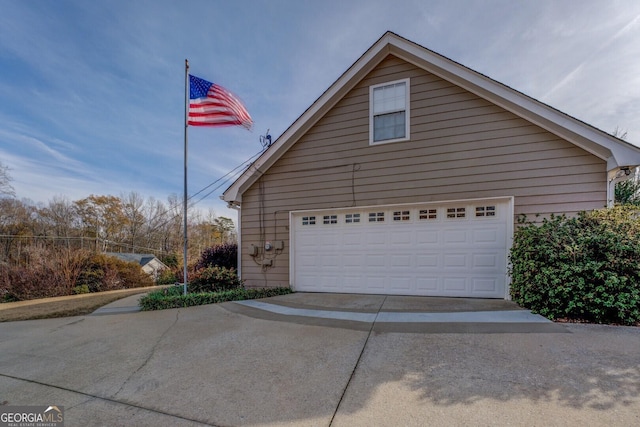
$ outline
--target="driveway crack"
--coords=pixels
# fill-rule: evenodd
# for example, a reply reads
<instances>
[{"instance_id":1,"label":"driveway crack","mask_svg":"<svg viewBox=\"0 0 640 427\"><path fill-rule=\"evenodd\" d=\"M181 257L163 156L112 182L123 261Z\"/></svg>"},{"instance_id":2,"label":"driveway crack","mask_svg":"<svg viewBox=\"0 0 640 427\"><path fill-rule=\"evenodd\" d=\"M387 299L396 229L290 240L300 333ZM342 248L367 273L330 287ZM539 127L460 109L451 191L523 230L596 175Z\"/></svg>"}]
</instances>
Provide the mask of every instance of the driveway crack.
<instances>
[{"instance_id":1,"label":"driveway crack","mask_svg":"<svg viewBox=\"0 0 640 427\"><path fill-rule=\"evenodd\" d=\"M165 337L177 323L179 319L180 310L176 310L176 314L175 318L173 322L161 335L152 347L143 363L133 372L132 372L122 384L118 390L113 396L114 398L121 392L134 376L144 368L154 356L158 347Z\"/></svg>"},{"instance_id":2,"label":"driveway crack","mask_svg":"<svg viewBox=\"0 0 640 427\"><path fill-rule=\"evenodd\" d=\"M388 296L385 296L378 308L376 312L376 316L372 322L365 341L363 345L357 360L351 373L348 381L343 390L338 403L336 407L329 423L329 427L333 425L334 420L348 389L354 377L368 343L369 339L371 335L376 322L382 308Z\"/></svg>"},{"instance_id":3,"label":"driveway crack","mask_svg":"<svg viewBox=\"0 0 640 427\"><path fill-rule=\"evenodd\" d=\"M84 392L70 388L56 385L35 380L24 378L6 374L0 373L0 377L12 379L18 381L63 391L87 397L86 400L70 407L68 409L83 405L94 400L109 402L119 405L123 405L129 408L133 408L182 420L189 422L194 425L196 424L214 427L223 427L215 424L212 424L207 421L200 420L183 416L154 408L141 405L130 402L123 401L112 398Z\"/></svg>"}]
</instances>

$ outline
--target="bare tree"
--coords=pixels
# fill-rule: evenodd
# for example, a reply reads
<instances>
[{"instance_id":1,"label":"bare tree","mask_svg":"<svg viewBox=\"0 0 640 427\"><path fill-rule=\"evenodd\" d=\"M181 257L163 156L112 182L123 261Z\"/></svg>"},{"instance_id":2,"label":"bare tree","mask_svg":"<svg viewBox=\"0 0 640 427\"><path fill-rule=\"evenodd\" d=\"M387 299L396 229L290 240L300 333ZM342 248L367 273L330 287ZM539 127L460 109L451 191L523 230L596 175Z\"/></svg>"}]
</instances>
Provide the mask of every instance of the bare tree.
<instances>
[{"instance_id":1,"label":"bare tree","mask_svg":"<svg viewBox=\"0 0 640 427\"><path fill-rule=\"evenodd\" d=\"M0 261L6 261L10 259L19 257L22 241L27 238L33 235L32 230L32 220L34 208L21 201L11 198L0 198L0 234L3 236L0 240L2 247L2 251L0 251Z\"/></svg>"},{"instance_id":2,"label":"bare tree","mask_svg":"<svg viewBox=\"0 0 640 427\"><path fill-rule=\"evenodd\" d=\"M123 205L122 200L114 196L102 196L90 195L89 197L73 202L76 212L80 218L87 234L95 239L96 243L96 250L105 250L107 241L111 240L120 241L124 235L124 228L128 220L124 214L122 209ZM102 248L98 247L101 239L103 243Z\"/></svg>"},{"instance_id":3,"label":"bare tree","mask_svg":"<svg viewBox=\"0 0 640 427\"><path fill-rule=\"evenodd\" d=\"M63 196L56 196L49 201L48 205L39 210L39 218L45 225L47 229L47 235L66 238L66 244L69 249L70 245L70 238L79 234L80 222L79 218L74 208L74 204Z\"/></svg>"},{"instance_id":4,"label":"bare tree","mask_svg":"<svg viewBox=\"0 0 640 427\"><path fill-rule=\"evenodd\" d=\"M144 206L145 202L144 197L132 190L128 195L121 195L120 199L122 200L122 209L123 213L126 218L125 227L125 233L124 238L131 244L131 251L135 251L134 246L144 246L144 242L141 239L141 234L145 223Z\"/></svg>"},{"instance_id":5,"label":"bare tree","mask_svg":"<svg viewBox=\"0 0 640 427\"><path fill-rule=\"evenodd\" d=\"M15 197L15 192L13 186L9 183L13 180L9 173L9 168L0 162L0 196L4 196Z\"/></svg>"},{"instance_id":6,"label":"bare tree","mask_svg":"<svg viewBox=\"0 0 640 427\"><path fill-rule=\"evenodd\" d=\"M637 167L634 173L634 175L625 181L617 182L615 185L615 203L625 205L631 205L640 206L640 176ZM616 127L612 135L625 141L628 135L627 131L623 130L618 127Z\"/></svg>"},{"instance_id":7,"label":"bare tree","mask_svg":"<svg viewBox=\"0 0 640 427\"><path fill-rule=\"evenodd\" d=\"M626 139L628 135L627 131L622 129L618 126L616 126L616 127L612 134L615 137L623 140L627 140Z\"/></svg>"}]
</instances>

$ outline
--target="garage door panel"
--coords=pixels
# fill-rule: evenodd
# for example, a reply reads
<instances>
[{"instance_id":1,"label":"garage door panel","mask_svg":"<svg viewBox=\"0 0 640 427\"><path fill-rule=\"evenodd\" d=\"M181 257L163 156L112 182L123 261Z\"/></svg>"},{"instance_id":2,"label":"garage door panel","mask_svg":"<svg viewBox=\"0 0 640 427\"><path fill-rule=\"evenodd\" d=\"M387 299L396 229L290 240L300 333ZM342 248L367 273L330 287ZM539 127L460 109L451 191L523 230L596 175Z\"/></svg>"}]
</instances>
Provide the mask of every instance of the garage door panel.
<instances>
[{"instance_id":1,"label":"garage door panel","mask_svg":"<svg viewBox=\"0 0 640 427\"><path fill-rule=\"evenodd\" d=\"M361 285L362 279L361 275L350 275L348 274L344 276L344 280L343 282L345 289L352 291L360 289L362 287Z\"/></svg>"},{"instance_id":2,"label":"garage door panel","mask_svg":"<svg viewBox=\"0 0 640 427\"><path fill-rule=\"evenodd\" d=\"M421 230L415 233L417 246L421 248L426 247L432 247L439 244L440 240L439 238L440 234L439 230L436 229L432 230Z\"/></svg>"},{"instance_id":3,"label":"garage door panel","mask_svg":"<svg viewBox=\"0 0 640 427\"><path fill-rule=\"evenodd\" d=\"M336 269L341 266L340 265L340 257L336 255L323 255L319 257L321 262L321 267L325 269Z\"/></svg>"},{"instance_id":4,"label":"garage door panel","mask_svg":"<svg viewBox=\"0 0 640 427\"><path fill-rule=\"evenodd\" d=\"M297 286L295 287L301 291L314 291L317 286L321 283L317 281L317 276L313 275L309 275L301 274L299 277Z\"/></svg>"},{"instance_id":5,"label":"garage door panel","mask_svg":"<svg viewBox=\"0 0 640 427\"><path fill-rule=\"evenodd\" d=\"M436 293L439 289L439 279L435 277L418 277L416 281L416 290L418 294L429 294Z\"/></svg>"},{"instance_id":6,"label":"garage door panel","mask_svg":"<svg viewBox=\"0 0 640 427\"><path fill-rule=\"evenodd\" d=\"M315 237L310 235L308 236L300 235L302 236L298 236L298 239L296 243L298 248L305 254L310 253L312 248L313 248L318 245L315 242Z\"/></svg>"},{"instance_id":7,"label":"garage door panel","mask_svg":"<svg viewBox=\"0 0 640 427\"><path fill-rule=\"evenodd\" d=\"M345 254L342 258L343 262L343 266L346 268L356 268L356 269L360 268L363 262L364 256L361 254Z\"/></svg>"},{"instance_id":8,"label":"garage door panel","mask_svg":"<svg viewBox=\"0 0 640 427\"><path fill-rule=\"evenodd\" d=\"M440 268L440 254L416 254L416 264L417 268L421 270L423 269L427 270L429 269Z\"/></svg>"},{"instance_id":9,"label":"garage door panel","mask_svg":"<svg viewBox=\"0 0 640 427\"><path fill-rule=\"evenodd\" d=\"M391 278L389 281L390 285L389 290L394 291L410 291L412 288L412 279L408 278L404 278L400 277L401 278Z\"/></svg>"},{"instance_id":10,"label":"garage door panel","mask_svg":"<svg viewBox=\"0 0 640 427\"><path fill-rule=\"evenodd\" d=\"M498 267L498 253L491 253L487 254L483 253L481 254L473 254L472 259L472 266L475 270L475 268L487 268L494 269Z\"/></svg>"},{"instance_id":11,"label":"garage door panel","mask_svg":"<svg viewBox=\"0 0 640 427\"><path fill-rule=\"evenodd\" d=\"M495 292L498 288L498 280L495 278L472 278L472 292L476 293L491 293Z\"/></svg>"},{"instance_id":12,"label":"garage door panel","mask_svg":"<svg viewBox=\"0 0 640 427\"><path fill-rule=\"evenodd\" d=\"M353 208L323 212L292 214L292 284L295 289L305 291L397 294L443 296L458 296L504 298L506 294L506 273L509 227L507 223L512 217L511 201L488 200L399 207ZM312 225L311 217L318 219Z\"/></svg>"},{"instance_id":13,"label":"garage door panel","mask_svg":"<svg viewBox=\"0 0 640 427\"><path fill-rule=\"evenodd\" d=\"M395 246L406 247L407 244L412 242L412 232L408 230L404 231L394 231L393 233L389 233L389 236L388 240L390 245Z\"/></svg>"},{"instance_id":14,"label":"garage door panel","mask_svg":"<svg viewBox=\"0 0 640 427\"><path fill-rule=\"evenodd\" d=\"M339 276L337 275L326 274L320 278L320 282L319 282L321 287L329 289L337 289L339 288L338 284L343 281L341 281Z\"/></svg>"},{"instance_id":15,"label":"garage door panel","mask_svg":"<svg viewBox=\"0 0 640 427\"><path fill-rule=\"evenodd\" d=\"M299 261L300 267L303 268L316 267L318 262L318 257L317 257L313 255L302 255L304 256L300 256Z\"/></svg>"},{"instance_id":16,"label":"garage door panel","mask_svg":"<svg viewBox=\"0 0 640 427\"><path fill-rule=\"evenodd\" d=\"M493 228L478 230L473 230L471 244L481 244L483 243L494 244L500 240L501 236L497 227Z\"/></svg>"},{"instance_id":17,"label":"garage door panel","mask_svg":"<svg viewBox=\"0 0 640 427\"><path fill-rule=\"evenodd\" d=\"M340 247L340 241L339 237L341 237L336 233L324 233L317 236L316 245L323 248L327 248L334 249Z\"/></svg>"},{"instance_id":18,"label":"garage door panel","mask_svg":"<svg viewBox=\"0 0 640 427\"><path fill-rule=\"evenodd\" d=\"M413 255L411 254L406 254L402 255L392 255L390 258L390 267L392 268L401 267L410 268L412 265Z\"/></svg>"},{"instance_id":19,"label":"garage door panel","mask_svg":"<svg viewBox=\"0 0 640 427\"><path fill-rule=\"evenodd\" d=\"M344 232L342 236L343 242L344 247L348 248L357 250L363 246L366 242L366 236L361 233L357 233L351 231L347 232Z\"/></svg>"},{"instance_id":20,"label":"garage door panel","mask_svg":"<svg viewBox=\"0 0 640 427\"><path fill-rule=\"evenodd\" d=\"M469 243L467 230L445 229L443 232L443 238L444 244L450 245L455 244L461 244L465 245L465 244Z\"/></svg>"},{"instance_id":21,"label":"garage door panel","mask_svg":"<svg viewBox=\"0 0 640 427\"><path fill-rule=\"evenodd\" d=\"M467 287L467 279L464 277L444 277L443 283L444 285L443 287L445 291L456 293L466 293Z\"/></svg>"},{"instance_id":22,"label":"garage door panel","mask_svg":"<svg viewBox=\"0 0 640 427\"><path fill-rule=\"evenodd\" d=\"M386 278L385 277L375 276L365 276L364 281L366 285L367 286L359 288L363 290L366 289L370 289L378 291L383 291L385 287Z\"/></svg>"},{"instance_id":23,"label":"garage door panel","mask_svg":"<svg viewBox=\"0 0 640 427\"><path fill-rule=\"evenodd\" d=\"M444 261L443 264L444 269L467 269L468 265L468 260L469 254L459 253L446 253L442 256Z\"/></svg>"},{"instance_id":24,"label":"garage door panel","mask_svg":"<svg viewBox=\"0 0 640 427\"><path fill-rule=\"evenodd\" d=\"M370 247L385 247L387 244L387 235L385 231L382 227L378 227L380 228L377 230L370 228L365 229L371 231L366 233L366 245Z\"/></svg>"},{"instance_id":25,"label":"garage door panel","mask_svg":"<svg viewBox=\"0 0 640 427\"><path fill-rule=\"evenodd\" d=\"M366 268L370 270L375 269L379 269L380 267L384 267L386 262L386 256L381 254L377 255L370 254L366 254L365 257L365 262L364 264Z\"/></svg>"}]
</instances>

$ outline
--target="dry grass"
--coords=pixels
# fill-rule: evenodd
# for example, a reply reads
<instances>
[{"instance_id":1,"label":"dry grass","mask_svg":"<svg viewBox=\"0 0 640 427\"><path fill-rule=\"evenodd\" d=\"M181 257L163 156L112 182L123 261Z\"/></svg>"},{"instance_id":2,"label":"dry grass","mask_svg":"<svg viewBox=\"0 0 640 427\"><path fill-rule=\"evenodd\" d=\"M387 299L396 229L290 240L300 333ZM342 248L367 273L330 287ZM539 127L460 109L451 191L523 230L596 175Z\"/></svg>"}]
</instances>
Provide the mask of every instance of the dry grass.
<instances>
[{"instance_id":1,"label":"dry grass","mask_svg":"<svg viewBox=\"0 0 640 427\"><path fill-rule=\"evenodd\" d=\"M0 322L74 316L79 316L88 314L105 305L128 296L153 291L157 287L148 287L144 288L139 288L71 296L67 297L50 298L12 303L0 303Z\"/></svg>"}]
</instances>

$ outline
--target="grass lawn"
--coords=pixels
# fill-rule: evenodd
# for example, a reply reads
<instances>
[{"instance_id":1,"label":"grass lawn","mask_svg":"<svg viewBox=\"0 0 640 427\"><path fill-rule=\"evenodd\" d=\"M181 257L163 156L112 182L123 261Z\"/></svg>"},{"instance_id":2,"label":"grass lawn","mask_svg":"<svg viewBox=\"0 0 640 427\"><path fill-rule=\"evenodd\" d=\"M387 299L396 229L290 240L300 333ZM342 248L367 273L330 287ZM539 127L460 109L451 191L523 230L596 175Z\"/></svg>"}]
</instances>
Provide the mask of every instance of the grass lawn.
<instances>
[{"instance_id":1,"label":"grass lawn","mask_svg":"<svg viewBox=\"0 0 640 427\"><path fill-rule=\"evenodd\" d=\"M158 287L148 287L144 288L138 288L70 296L66 297L58 297L8 303L0 303L0 322L74 316L86 315L105 305L128 296L137 294L146 293L160 288Z\"/></svg>"}]
</instances>

